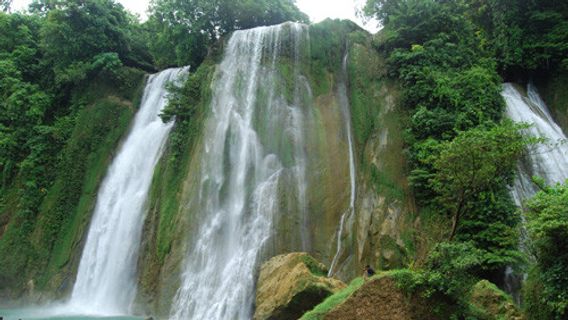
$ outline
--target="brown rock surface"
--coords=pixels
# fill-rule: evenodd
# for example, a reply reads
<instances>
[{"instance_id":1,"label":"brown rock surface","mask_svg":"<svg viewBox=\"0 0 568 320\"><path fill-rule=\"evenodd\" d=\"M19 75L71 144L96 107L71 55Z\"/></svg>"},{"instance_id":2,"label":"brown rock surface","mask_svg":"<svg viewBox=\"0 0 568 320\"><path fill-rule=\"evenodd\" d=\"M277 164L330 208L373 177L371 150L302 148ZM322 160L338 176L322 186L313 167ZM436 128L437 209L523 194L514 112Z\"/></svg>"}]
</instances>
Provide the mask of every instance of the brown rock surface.
<instances>
[{"instance_id":1,"label":"brown rock surface","mask_svg":"<svg viewBox=\"0 0 568 320\"><path fill-rule=\"evenodd\" d=\"M386 277L376 279L372 279L365 284L340 305L325 315L324 320L435 320L436 318L428 312L428 306L420 299L415 299L404 294L402 290L397 287L395 282L392 278Z\"/></svg>"},{"instance_id":2,"label":"brown rock surface","mask_svg":"<svg viewBox=\"0 0 568 320\"><path fill-rule=\"evenodd\" d=\"M274 257L262 265L257 287L255 320L272 319L270 320L298 319L305 313L321 302L327 297L345 287L344 283L338 280L325 277L326 267L305 253L291 253Z\"/></svg>"}]
</instances>

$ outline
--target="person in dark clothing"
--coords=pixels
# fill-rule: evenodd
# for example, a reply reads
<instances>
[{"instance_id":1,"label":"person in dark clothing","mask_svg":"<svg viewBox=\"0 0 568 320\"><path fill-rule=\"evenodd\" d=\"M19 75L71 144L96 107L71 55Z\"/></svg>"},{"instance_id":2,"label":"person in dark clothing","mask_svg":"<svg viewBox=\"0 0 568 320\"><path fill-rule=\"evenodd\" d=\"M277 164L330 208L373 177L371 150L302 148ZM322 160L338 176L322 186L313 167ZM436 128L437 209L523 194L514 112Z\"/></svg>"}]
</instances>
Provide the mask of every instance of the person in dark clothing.
<instances>
[{"instance_id":1,"label":"person in dark clothing","mask_svg":"<svg viewBox=\"0 0 568 320\"><path fill-rule=\"evenodd\" d=\"M369 266L371 265L366 265L364 269L364 273L363 276L366 281L368 278L374 276L376 272Z\"/></svg>"}]
</instances>

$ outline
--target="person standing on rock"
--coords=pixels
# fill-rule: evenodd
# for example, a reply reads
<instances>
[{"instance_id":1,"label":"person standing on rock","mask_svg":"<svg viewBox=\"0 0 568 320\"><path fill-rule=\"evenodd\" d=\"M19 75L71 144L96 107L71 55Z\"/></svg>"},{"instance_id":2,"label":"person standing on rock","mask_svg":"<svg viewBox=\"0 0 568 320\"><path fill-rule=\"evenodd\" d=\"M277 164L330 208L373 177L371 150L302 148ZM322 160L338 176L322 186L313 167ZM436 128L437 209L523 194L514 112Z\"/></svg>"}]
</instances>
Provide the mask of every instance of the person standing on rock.
<instances>
[{"instance_id":1,"label":"person standing on rock","mask_svg":"<svg viewBox=\"0 0 568 320\"><path fill-rule=\"evenodd\" d=\"M366 280L374 275L375 275L376 272L369 266L371 265L366 265L364 269L363 279L364 278Z\"/></svg>"}]
</instances>

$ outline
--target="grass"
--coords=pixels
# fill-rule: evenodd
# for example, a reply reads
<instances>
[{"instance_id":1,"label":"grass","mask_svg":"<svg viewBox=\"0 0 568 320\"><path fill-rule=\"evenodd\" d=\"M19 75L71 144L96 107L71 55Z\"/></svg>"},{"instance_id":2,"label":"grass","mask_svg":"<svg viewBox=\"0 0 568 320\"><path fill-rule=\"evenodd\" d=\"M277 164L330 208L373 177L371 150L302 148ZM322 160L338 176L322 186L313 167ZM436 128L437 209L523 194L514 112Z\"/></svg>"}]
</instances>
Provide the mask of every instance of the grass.
<instances>
[{"instance_id":1,"label":"grass","mask_svg":"<svg viewBox=\"0 0 568 320\"><path fill-rule=\"evenodd\" d=\"M302 257L302 259L307 268L309 269L311 273L317 276L321 276L323 277L327 276L328 270L320 263L312 257L308 255L306 255Z\"/></svg>"},{"instance_id":2,"label":"grass","mask_svg":"<svg viewBox=\"0 0 568 320\"><path fill-rule=\"evenodd\" d=\"M301 320L318 320L322 319L326 314L334 308L342 303L347 299L366 282L364 280L361 276L351 281L348 287L329 297L322 302L318 305L311 311L307 313L302 316Z\"/></svg>"}]
</instances>

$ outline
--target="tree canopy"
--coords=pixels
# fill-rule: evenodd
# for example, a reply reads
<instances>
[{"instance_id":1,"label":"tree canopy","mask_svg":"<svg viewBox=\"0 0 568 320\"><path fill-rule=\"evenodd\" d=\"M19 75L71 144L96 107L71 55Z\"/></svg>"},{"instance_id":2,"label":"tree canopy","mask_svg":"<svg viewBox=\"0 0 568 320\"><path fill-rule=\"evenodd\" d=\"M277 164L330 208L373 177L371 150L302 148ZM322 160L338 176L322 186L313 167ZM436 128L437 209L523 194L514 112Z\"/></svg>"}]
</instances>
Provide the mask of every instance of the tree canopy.
<instances>
[{"instance_id":1,"label":"tree canopy","mask_svg":"<svg viewBox=\"0 0 568 320\"><path fill-rule=\"evenodd\" d=\"M257 26L278 24L287 21L298 21L307 22L308 18L295 5L293 0L152 0L148 25L154 35L149 44L158 65L162 66L175 65L189 65L196 68L207 54L209 46L220 37L235 30L251 28Z\"/></svg>"}]
</instances>

